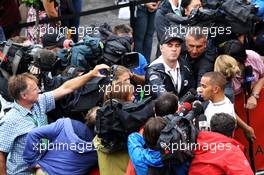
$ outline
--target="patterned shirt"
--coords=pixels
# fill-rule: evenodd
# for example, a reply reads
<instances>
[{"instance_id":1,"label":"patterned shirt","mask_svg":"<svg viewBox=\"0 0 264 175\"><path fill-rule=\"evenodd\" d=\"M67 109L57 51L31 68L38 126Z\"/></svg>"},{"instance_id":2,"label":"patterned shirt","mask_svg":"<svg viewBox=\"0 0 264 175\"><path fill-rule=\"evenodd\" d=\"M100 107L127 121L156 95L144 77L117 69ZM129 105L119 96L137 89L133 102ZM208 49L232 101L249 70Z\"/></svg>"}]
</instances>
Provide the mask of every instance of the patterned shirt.
<instances>
[{"instance_id":1,"label":"patterned shirt","mask_svg":"<svg viewBox=\"0 0 264 175\"><path fill-rule=\"evenodd\" d=\"M25 108L15 102L13 107L0 121L0 151L8 154L6 163L7 169L7 174L10 175L16 174L23 175L28 175L33 174L28 167L28 165L24 162L23 157L23 153L25 146L26 139L27 133L31 131L33 128L45 125L47 124L47 117L45 113L55 108L55 100L52 92L47 92L39 95L38 101L33 106L31 110Z\"/></svg>"}]
</instances>

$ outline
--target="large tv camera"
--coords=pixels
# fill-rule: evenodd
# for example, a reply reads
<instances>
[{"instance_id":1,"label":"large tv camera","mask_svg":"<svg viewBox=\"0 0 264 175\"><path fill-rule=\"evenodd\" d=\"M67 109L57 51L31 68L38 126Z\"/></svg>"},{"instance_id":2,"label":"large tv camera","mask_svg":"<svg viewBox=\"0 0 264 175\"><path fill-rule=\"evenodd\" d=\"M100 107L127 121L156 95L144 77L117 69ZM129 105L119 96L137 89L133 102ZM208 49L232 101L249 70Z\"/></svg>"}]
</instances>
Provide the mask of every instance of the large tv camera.
<instances>
[{"instance_id":1,"label":"large tv camera","mask_svg":"<svg viewBox=\"0 0 264 175\"><path fill-rule=\"evenodd\" d=\"M192 10L190 16L181 16L173 14L166 14L171 23L171 25L178 26L179 24L184 25L187 27L192 26L198 26L208 28L216 28L215 29L224 27L226 31L228 27L228 29L225 33L221 32L221 35L225 34L230 36L231 32L237 34L252 34L254 30L254 25L258 22L263 21L263 12L262 8L263 4L257 2L247 3L243 1L239 0L214 0L212 1L204 0L203 8L195 9Z\"/></svg>"}]
</instances>

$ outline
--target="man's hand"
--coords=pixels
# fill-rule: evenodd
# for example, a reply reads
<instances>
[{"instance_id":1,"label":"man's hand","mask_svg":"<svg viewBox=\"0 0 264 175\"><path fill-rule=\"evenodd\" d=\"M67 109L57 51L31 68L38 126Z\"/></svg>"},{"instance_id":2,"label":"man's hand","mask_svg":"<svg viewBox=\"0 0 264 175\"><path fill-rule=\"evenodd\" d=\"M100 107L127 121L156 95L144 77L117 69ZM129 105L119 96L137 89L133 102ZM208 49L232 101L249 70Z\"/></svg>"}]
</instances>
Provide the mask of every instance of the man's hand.
<instances>
[{"instance_id":1,"label":"man's hand","mask_svg":"<svg viewBox=\"0 0 264 175\"><path fill-rule=\"evenodd\" d=\"M110 67L104 64L99 64L101 65L98 65L92 70L90 72L80 76L74 78L67 81L62 85L53 91L53 94L56 101L64 96L69 94L73 92L81 87L91 79L95 77L105 77L105 75L100 74L99 70L105 69L109 70L110 68Z\"/></svg>"},{"instance_id":2,"label":"man's hand","mask_svg":"<svg viewBox=\"0 0 264 175\"><path fill-rule=\"evenodd\" d=\"M99 64L101 65L97 65L91 72L91 75L94 77L107 77L104 75L100 74L100 70L107 69L109 72L110 68L110 67L104 64Z\"/></svg>"},{"instance_id":3,"label":"man's hand","mask_svg":"<svg viewBox=\"0 0 264 175\"><path fill-rule=\"evenodd\" d=\"M149 12L154 12L158 7L158 3L154 2L149 2L151 3L146 3L145 6L147 8Z\"/></svg>"},{"instance_id":4,"label":"man's hand","mask_svg":"<svg viewBox=\"0 0 264 175\"><path fill-rule=\"evenodd\" d=\"M253 142L256 140L256 136L254 132L254 129L252 127L248 126L246 130L244 130L245 136L246 134L247 139L251 140Z\"/></svg>"}]
</instances>

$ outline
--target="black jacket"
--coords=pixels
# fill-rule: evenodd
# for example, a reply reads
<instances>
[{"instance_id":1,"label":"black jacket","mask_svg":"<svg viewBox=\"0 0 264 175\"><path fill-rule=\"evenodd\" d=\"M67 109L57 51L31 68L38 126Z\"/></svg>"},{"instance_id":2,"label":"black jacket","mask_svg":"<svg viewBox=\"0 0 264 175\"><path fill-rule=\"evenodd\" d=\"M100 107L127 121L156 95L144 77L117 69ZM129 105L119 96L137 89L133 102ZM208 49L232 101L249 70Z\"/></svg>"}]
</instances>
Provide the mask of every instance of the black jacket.
<instances>
[{"instance_id":1,"label":"black jacket","mask_svg":"<svg viewBox=\"0 0 264 175\"><path fill-rule=\"evenodd\" d=\"M189 64L183 59L181 58L177 61L179 61L180 67L180 72L182 81L181 84L181 88L180 92L177 92L177 90L175 87L171 76L165 72L165 68L163 64L161 63L154 64L148 67L146 73L146 84L149 85L149 86L151 90L151 94L153 97L157 97L161 95L162 93L167 92L172 92L176 94L180 99L189 89L194 87L194 83L193 74L191 70Z\"/></svg>"},{"instance_id":2,"label":"black jacket","mask_svg":"<svg viewBox=\"0 0 264 175\"><path fill-rule=\"evenodd\" d=\"M203 75L207 72L213 71L214 69L214 65L217 54L216 47L210 42L209 41L206 49L204 53L202 55L195 59L192 59L188 53L187 50L182 53L182 56L188 63L191 67L192 72L193 70L194 83L194 87L196 88L200 86L200 81Z\"/></svg>"},{"instance_id":3,"label":"black jacket","mask_svg":"<svg viewBox=\"0 0 264 175\"><path fill-rule=\"evenodd\" d=\"M157 10L155 17L155 21L154 22L155 28L157 32L157 36L159 41L165 33L166 30L164 30L170 26L170 21L168 19L165 15L168 13L174 13L172 9L171 5L168 0L164 0L160 5L158 9Z\"/></svg>"}]
</instances>

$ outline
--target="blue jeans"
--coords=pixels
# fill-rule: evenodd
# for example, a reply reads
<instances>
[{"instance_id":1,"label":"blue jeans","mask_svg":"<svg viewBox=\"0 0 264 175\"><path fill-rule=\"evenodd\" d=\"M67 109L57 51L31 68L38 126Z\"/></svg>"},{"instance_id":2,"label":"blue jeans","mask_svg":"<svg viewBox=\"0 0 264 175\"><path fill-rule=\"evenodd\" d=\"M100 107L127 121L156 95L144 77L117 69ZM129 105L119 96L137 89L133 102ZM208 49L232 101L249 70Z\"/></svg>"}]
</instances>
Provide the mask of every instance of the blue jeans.
<instances>
[{"instance_id":1,"label":"blue jeans","mask_svg":"<svg viewBox=\"0 0 264 175\"><path fill-rule=\"evenodd\" d=\"M149 64L150 61L151 53L152 48L153 34L155 30L154 25L155 12L149 12L145 7L139 6L138 10L137 11L137 17L135 23L134 35L135 43L135 51L143 54L146 58Z\"/></svg>"}]
</instances>

